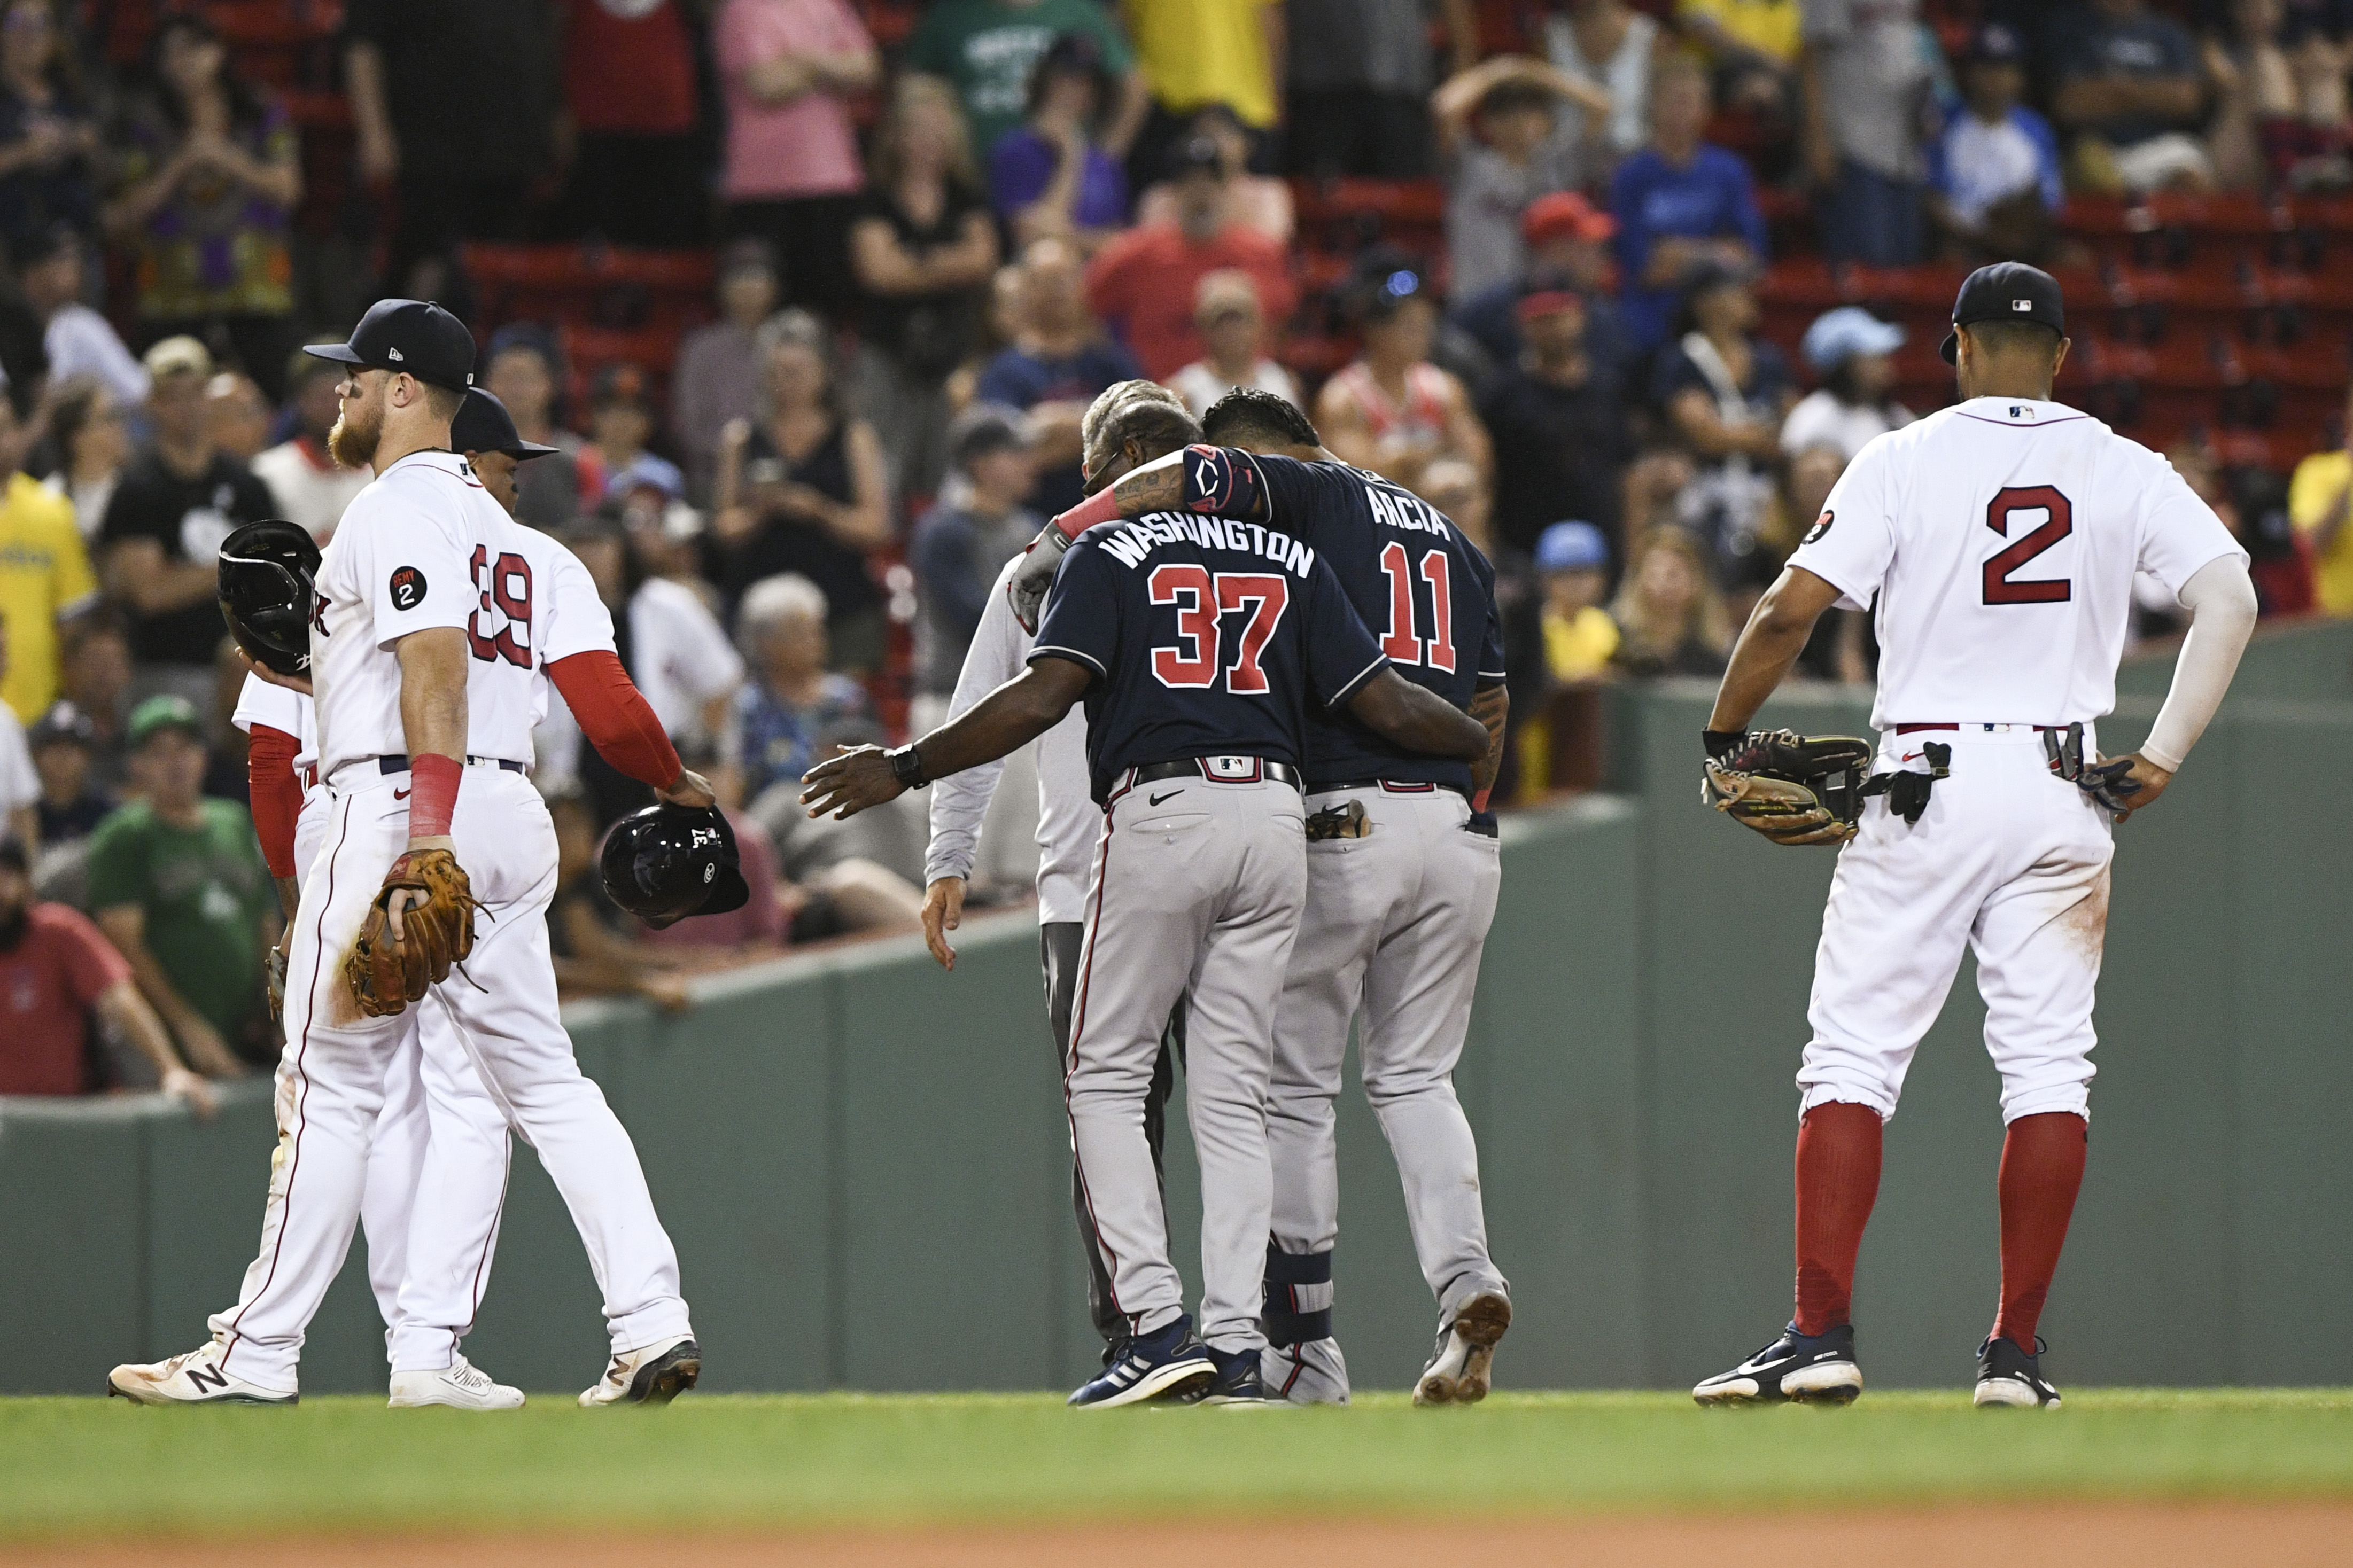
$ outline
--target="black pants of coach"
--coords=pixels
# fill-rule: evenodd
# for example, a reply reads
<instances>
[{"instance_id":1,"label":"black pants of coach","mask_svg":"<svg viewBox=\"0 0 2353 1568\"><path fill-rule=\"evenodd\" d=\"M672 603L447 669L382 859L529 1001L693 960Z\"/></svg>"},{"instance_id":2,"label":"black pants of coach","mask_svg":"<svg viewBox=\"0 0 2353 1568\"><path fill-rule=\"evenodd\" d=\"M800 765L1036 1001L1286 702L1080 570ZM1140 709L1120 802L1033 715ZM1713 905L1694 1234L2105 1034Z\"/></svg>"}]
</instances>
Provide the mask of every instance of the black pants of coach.
<instances>
[{"instance_id":1,"label":"black pants of coach","mask_svg":"<svg viewBox=\"0 0 2353 1568\"><path fill-rule=\"evenodd\" d=\"M1059 1068L1066 1077L1070 1067L1070 1033L1076 983L1085 929L1082 921L1040 923L1040 952L1047 1004ZM1145 1104L1145 1131L1161 1187L1165 1223L1165 1150L1167 1104L1185 1053L1185 1005L1181 998L1170 1015ZM1109 1347L1129 1337L1130 1325L1113 1305L1109 1273L1073 1156L1072 1204L1089 1272L1089 1305L1092 1322Z\"/></svg>"}]
</instances>

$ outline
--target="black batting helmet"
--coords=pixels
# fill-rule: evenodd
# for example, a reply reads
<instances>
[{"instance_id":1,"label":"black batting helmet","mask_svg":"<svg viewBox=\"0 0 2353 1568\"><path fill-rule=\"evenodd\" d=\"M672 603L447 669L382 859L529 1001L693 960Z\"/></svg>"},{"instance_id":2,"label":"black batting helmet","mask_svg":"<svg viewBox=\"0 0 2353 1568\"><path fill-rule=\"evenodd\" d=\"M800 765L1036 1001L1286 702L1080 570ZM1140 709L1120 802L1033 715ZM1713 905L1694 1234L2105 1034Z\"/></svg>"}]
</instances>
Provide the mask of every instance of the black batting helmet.
<instances>
[{"instance_id":1,"label":"black batting helmet","mask_svg":"<svg viewBox=\"0 0 2353 1568\"><path fill-rule=\"evenodd\" d=\"M229 535L219 549L216 595L225 620L238 647L257 663L287 676L306 675L311 664L310 631L316 595L314 583L321 561L321 550L307 530L289 521L270 520L242 525Z\"/></svg>"},{"instance_id":2,"label":"black batting helmet","mask_svg":"<svg viewBox=\"0 0 2353 1568\"><path fill-rule=\"evenodd\" d=\"M732 827L719 810L658 803L620 819L607 837L600 854L600 875L607 892L619 907L658 930L691 915L725 913L746 903L750 891L740 872L737 845Z\"/></svg>"}]
</instances>

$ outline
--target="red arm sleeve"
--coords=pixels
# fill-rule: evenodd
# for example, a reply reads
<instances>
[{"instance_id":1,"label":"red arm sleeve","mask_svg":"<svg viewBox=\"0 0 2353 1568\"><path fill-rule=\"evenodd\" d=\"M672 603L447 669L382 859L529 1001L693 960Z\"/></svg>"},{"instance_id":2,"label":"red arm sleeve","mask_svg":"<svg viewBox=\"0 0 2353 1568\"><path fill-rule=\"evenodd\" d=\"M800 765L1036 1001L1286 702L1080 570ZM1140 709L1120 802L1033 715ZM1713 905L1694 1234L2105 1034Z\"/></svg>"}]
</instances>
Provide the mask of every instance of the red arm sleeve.
<instances>
[{"instance_id":1,"label":"red arm sleeve","mask_svg":"<svg viewBox=\"0 0 2353 1568\"><path fill-rule=\"evenodd\" d=\"M656 715L631 680L616 653L599 650L576 654L548 665L547 673L598 753L621 773L659 790L677 781L683 766Z\"/></svg>"},{"instance_id":2,"label":"red arm sleeve","mask_svg":"<svg viewBox=\"0 0 2353 1568\"><path fill-rule=\"evenodd\" d=\"M296 824L302 804L302 789L292 767L300 748L296 737L272 727L255 723L250 731L248 767L252 814L262 853L273 878L290 878L296 874L294 846Z\"/></svg>"}]
</instances>

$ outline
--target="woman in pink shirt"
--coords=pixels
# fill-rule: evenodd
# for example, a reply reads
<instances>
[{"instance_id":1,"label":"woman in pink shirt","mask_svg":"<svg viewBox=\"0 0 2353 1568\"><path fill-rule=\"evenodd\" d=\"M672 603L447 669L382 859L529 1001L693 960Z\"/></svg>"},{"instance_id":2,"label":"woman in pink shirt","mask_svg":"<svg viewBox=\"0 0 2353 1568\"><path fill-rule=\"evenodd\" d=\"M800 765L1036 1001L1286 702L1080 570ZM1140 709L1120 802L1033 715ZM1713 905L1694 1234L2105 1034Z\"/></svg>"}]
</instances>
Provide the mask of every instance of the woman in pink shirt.
<instances>
[{"instance_id":1,"label":"woman in pink shirt","mask_svg":"<svg viewBox=\"0 0 2353 1568\"><path fill-rule=\"evenodd\" d=\"M767 239L782 262L786 298L838 318L850 295L846 238L864 178L846 100L879 80L879 59L872 41L849 0L727 0L717 26L716 51L728 109L728 140L723 189L730 234Z\"/></svg>"}]
</instances>

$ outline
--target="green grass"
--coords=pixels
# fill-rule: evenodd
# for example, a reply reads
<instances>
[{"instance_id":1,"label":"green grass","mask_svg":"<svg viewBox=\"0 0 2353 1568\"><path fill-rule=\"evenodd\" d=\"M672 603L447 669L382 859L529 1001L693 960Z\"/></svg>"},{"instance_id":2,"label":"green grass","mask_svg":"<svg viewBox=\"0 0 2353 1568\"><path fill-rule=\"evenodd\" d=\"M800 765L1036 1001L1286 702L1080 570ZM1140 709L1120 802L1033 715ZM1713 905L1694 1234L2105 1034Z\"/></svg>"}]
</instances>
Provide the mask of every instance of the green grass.
<instances>
[{"instance_id":1,"label":"green grass","mask_svg":"<svg viewBox=\"0 0 2353 1568\"><path fill-rule=\"evenodd\" d=\"M1847 1411L1795 1408L1705 1414L1674 1394L1500 1394L1474 1410L1415 1411L1399 1396L1370 1396L1348 1411L1148 1410L1078 1415L1050 1395L691 1397L664 1411L581 1412L551 1396L511 1415L386 1411L379 1398L313 1398L295 1409L136 1409L118 1400L0 1399L0 1532L7 1535L565 1527L682 1521L711 1528L899 1521L1045 1521L1118 1514L1516 1511L1717 1509L1869 1503L1993 1502L2033 1499L2353 1497L2353 1391L2070 1392L2062 1413L1975 1412L1961 1394L1877 1393Z\"/></svg>"}]
</instances>

